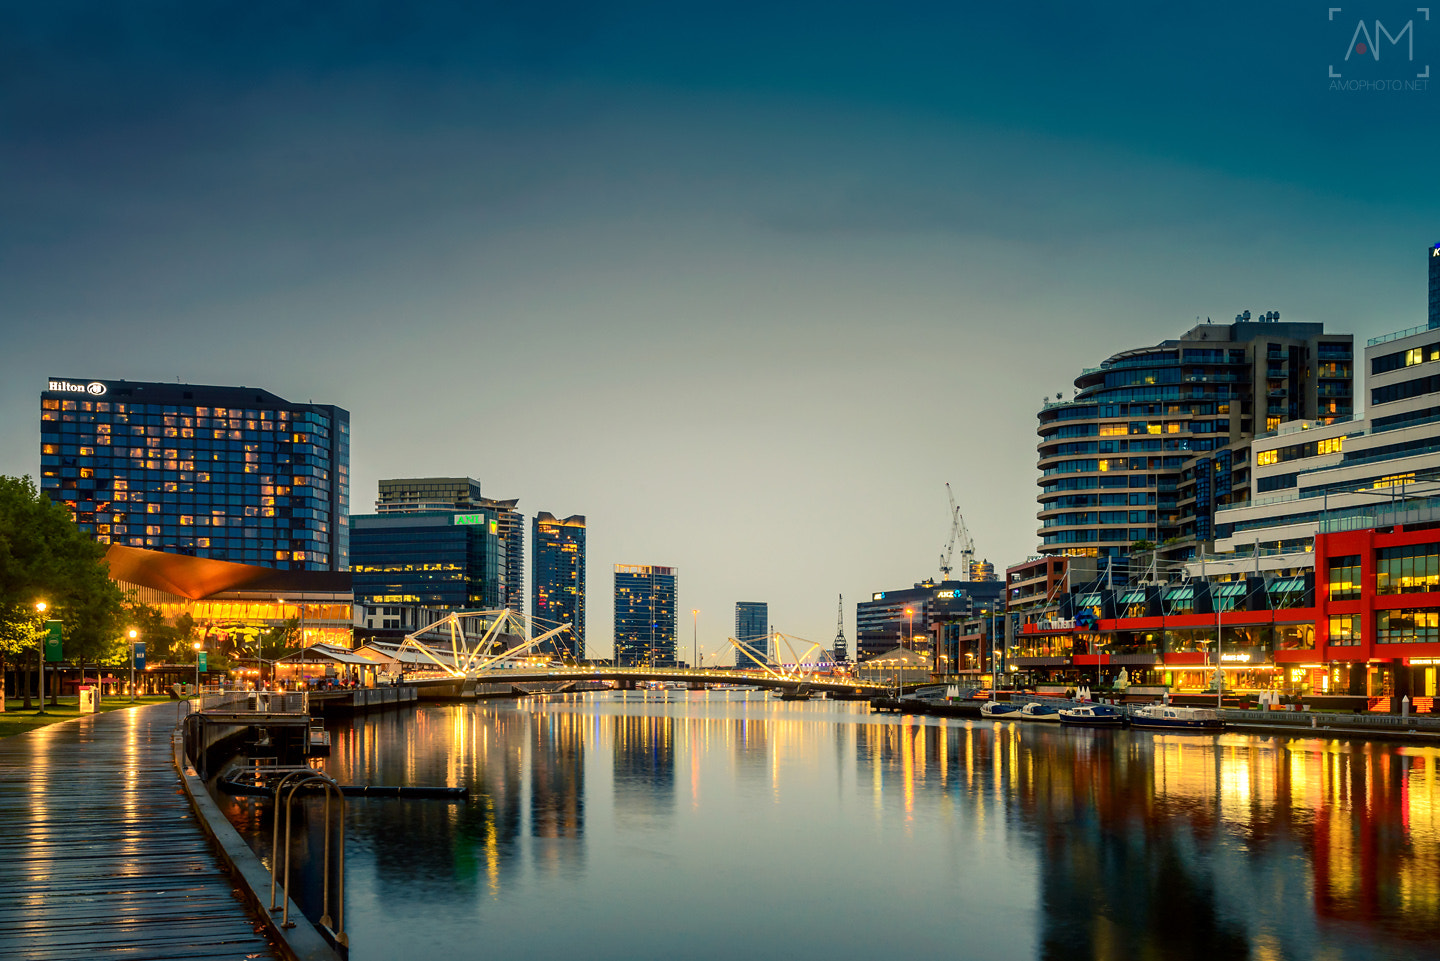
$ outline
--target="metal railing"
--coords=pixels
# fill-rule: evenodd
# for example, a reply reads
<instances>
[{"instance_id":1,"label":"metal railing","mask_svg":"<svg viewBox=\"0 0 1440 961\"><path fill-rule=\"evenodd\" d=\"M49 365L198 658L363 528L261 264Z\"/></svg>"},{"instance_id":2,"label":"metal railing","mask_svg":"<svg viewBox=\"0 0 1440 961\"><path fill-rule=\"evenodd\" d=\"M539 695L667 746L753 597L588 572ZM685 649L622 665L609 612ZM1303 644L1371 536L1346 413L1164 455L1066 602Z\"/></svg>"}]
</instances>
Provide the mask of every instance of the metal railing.
<instances>
[{"instance_id":1,"label":"metal railing","mask_svg":"<svg viewBox=\"0 0 1440 961\"><path fill-rule=\"evenodd\" d=\"M1369 714L1342 714L1302 711L1278 711L1243 709L1225 709L1223 715L1227 721L1251 721L1299 728L1346 727L1369 728L1380 730L1423 730L1440 732L1440 716L1425 715Z\"/></svg>"},{"instance_id":2,"label":"metal railing","mask_svg":"<svg viewBox=\"0 0 1440 961\"><path fill-rule=\"evenodd\" d=\"M1371 338L1367 342L1367 346L1375 346L1401 339L1434 329L1430 325L1426 324Z\"/></svg>"},{"instance_id":3,"label":"metal railing","mask_svg":"<svg viewBox=\"0 0 1440 961\"><path fill-rule=\"evenodd\" d=\"M309 713L308 692L227 691L203 693L198 696L198 710L232 713L291 713L296 714Z\"/></svg>"},{"instance_id":4,"label":"metal railing","mask_svg":"<svg viewBox=\"0 0 1440 961\"><path fill-rule=\"evenodd\" d=\"M290 861L292 830L292 807L295 795L302 787L321 787L325 796L324 819L324 842L321 917L318 923L329 931L338 944L348 947L348 937L345 933L343 921L344 906L345 802L338 783L326 774L312 769L287 773L276 785L273 811L270 902L269 909L272 913L281 909L276 903L277 875L281 875L280 861L283 856L283 910L281 927L287 929L296 926L289 918L290 892ZM332 797L339 808L339 833L337 879L337 915L333 923L330 914L331 864L331 811ZM283 855L280 847L280 823L282 803L282 792L285 826Z\"/></svg>"}]
</instances>

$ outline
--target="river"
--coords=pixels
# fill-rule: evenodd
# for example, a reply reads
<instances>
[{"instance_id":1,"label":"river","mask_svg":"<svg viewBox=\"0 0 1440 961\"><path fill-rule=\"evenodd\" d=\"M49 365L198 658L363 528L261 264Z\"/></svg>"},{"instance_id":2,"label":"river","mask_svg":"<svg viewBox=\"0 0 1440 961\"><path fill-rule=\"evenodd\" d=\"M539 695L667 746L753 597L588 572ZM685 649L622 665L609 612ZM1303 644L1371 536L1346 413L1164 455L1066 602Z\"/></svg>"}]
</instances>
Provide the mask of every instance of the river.
<instances>
[{"instance_id":1,"label":"river","mask_svg":"<svg viewBox=\"0 0 1440 961\"><path fill-rule=\"evenodd\" d=\"M1399 744L1229 734L1203 736L1061 729L1052 725L873 716L863 702L783 702L758 692L617 692L419 707L332 723L331 773L343 783L458 785L472 790L470 803L351 799L347 816L346 921L354 961L466 957L610 959L951 957L1075 961L1079 959L1432 959L1440 956L1440 750ZM228 805L243 833L261 834L255 801Z\"/></svg>"}]
</instances>

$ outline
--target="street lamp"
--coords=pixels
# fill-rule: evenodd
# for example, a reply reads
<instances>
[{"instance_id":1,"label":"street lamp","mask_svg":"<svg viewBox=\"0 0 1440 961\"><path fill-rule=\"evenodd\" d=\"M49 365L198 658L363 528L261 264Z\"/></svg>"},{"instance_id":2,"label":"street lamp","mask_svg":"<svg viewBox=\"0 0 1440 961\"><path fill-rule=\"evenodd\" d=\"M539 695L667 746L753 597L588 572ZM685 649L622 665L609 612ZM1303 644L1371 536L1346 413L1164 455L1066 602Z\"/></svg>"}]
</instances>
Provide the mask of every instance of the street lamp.
<instances>
[{"instance_id":1,"label":"street lamp","mask_svg":"<svg viewBox=\"0 0 1440 961\"><path fill-rule=\"evenodd\" d=\"M39 706L37 714L42 715L48 714L45 710L45 657L44 647L46 635L43 631L38 636L38 660L39 682ZM34 604L38 615L43 616L48 608L47 603L42 600Z\"/></svg>"},{"instance_id":2,"label":"street lamp","mask_svg":"<svg viewBox=\"0 0 1440 961\"><path fill-rule=\"evenodd\" d=\"M132 703L136 701L135 686L135 647L139 632L132 627L128 632L130 652L130 699Z\"/></svg>"},{"instance_id":3,"label":"street lamp","mask_svg":"<svg viewBox=\"0 0 1440 961\"><path fill-rule=\"evenodd\" d=\"M196 653L195 662L195 684L196 694L198 697L200 690L200 653L203 649L203 642L195 641L192 646Z\"/></svg>"},{"instance_id":4,"label":"street lamp","mask_svg":"<svg viewBox=\"0 0 1440 961\"><path fill-rule=\"evenodd\" d=\"M902 644L902 647L913 646L913 608L906 608L905 612L909 626L907 631L908 635L908 644Z\"/></svg>"},{"instance_id":5,"label":"street lamp","mask_svg":"<svg viewBox=\"0 0 1440 961\"><path fill-rule=\"evenodd\" d=\"M692 609L692 669L698 661L698 609Z\"/></svg>"}]
</instances>

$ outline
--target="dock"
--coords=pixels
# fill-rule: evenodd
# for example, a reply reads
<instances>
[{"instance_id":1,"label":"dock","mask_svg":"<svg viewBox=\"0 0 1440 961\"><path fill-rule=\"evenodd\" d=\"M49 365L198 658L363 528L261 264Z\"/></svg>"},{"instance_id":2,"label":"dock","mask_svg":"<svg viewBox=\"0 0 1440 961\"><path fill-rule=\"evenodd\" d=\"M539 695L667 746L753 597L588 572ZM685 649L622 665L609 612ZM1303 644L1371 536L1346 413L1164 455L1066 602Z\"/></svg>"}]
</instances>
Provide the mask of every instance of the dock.
<instances>
[{"instance_id":1,"label":"dock","mask_svg":"<svg viewBox=\"0 0 1440 961\"><path fill-rule=\"evenodd\" d=\"M252 915L196 818L173 764L172 732L188 705L183 702L108 712L61 723L0 740L0 920L0 957L17 961L68 961L72 959L278 959L284 956L265 936L261 920Z\"/></svg>"}]
</instances>

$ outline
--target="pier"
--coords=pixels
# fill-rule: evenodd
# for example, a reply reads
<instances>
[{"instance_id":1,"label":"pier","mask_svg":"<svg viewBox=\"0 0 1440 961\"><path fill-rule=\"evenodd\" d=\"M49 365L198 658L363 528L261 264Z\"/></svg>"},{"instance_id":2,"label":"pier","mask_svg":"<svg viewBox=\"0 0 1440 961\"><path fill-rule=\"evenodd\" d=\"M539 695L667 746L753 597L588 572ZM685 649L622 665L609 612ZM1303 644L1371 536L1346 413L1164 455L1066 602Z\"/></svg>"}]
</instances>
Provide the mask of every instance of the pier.
<instances>
[{"instance_id":1,"label":"pier","mask_svg":"<svg viewBox=\"0 0 1440 961\"><path fill-rule=\"evenodd\" d=\"M265 936L262 921L250 913L187 800L172 758L172 733L188 705L182 701L93 715L0 740L0 934L0 957L22 961L111 958L272 959L287 957Z\"/></svg>"}]
</instances>

